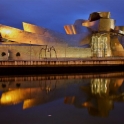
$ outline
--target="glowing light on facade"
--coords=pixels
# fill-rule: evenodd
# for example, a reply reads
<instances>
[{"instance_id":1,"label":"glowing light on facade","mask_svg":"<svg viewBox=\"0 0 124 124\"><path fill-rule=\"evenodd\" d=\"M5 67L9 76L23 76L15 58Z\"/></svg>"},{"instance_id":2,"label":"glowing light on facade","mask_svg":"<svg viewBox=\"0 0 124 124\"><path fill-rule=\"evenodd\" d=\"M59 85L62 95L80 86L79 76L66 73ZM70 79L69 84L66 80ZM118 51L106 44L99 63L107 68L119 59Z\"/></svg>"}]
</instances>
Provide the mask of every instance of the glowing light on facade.
<instances>
[{"instance_id":1,"label":"glowing light on facade","mask_svg":"<svg viewBox=\"0 0 124 124\"><path fill-rule=\"evenodd\" d=\"M66 34L64 34L50 30L46 28L41 27L31 24L23 22L23 26L24 30L22 30L7 26L3 25L0 25L0 32L3 39L7 39L4 41L10 41L9 44L12 44L11 40L12 41L17 45L18 43L18 47L13 46L12 51L10 48L9 50L12 55L10 55L12 59L12 60L16 60L18 58L14 56L18 51L21 55L20 60L32 60L41 60L45 58L51 58L55 59L60 58L81 58L102 57L113 57L124 56L124 48L123 50L124 44L124 26L116 26L115 24L115 20L110 18L110 12L94 12L89 15L89 18L86 20L80 19L75 21L74 24L66 25L64 27ZM50 52L48 52L49 50L46 52L42 53L43 55L39 52L45 49L44 46L46 46L49 48L55 48ZM2 44L6 44L6 42L2 42ZM37 47L35 50L35 45L37 45ZM22 47L20 45L20 44L24 46ZM29 50L31 48L34 50ZM24 45L24 44L28 44L29 45ZM26 48L24 49L22 48L24 47ZM30 58L30 56L31 54L31 59ZM5 50L8 51L8 49ZM31 52L30 54L28 53Z\"/></svg>"}]
</instances>

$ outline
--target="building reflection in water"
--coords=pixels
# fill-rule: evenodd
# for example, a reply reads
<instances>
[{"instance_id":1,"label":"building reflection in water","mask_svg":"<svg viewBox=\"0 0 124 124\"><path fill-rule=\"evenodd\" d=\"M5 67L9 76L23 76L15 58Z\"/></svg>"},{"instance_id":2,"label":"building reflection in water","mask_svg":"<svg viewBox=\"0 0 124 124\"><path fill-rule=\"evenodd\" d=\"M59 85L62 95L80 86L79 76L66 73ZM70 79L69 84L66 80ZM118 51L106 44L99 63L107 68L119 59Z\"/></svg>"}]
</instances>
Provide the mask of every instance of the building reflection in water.
<instances>
[{"instance_id":1,"label":"building reflection in water","mask_svg":"<svg viewBox=\"0 0 124 124\"><path fill-rule=\"evenodd\" d=\"M114 107L114 102L123 102L124 100L124 90L122 89L123 85L123 79L109 79L98 78L96 79L91 79L91 81L90 85L84 86L79 87L81 88L82 92L84 92L88 95L87 96L85 101L81 101L81 100L82 99L77 96L69 97L65 97L65 101L64 102L68 104L72 104L79 108L87 108L90 115L97 116L101 116L105 117L109 115L110 109L111 111ZM82 102L79 102L80 101Z\"/></svg>"},{"instance_id":2,"label":"building reflection in water","mask_svg":"<svg viewBox=\"0 0 124 124\"><path fill-rule=\"evenodd\" d=\"M72 75L70 76L64 76L44 77L22 77L4 78L0 78L0 89L2 94L1 95L0 103L3 108L3 106L14 105L23 102L23 109L26 109L35 106L47 103L62 98L64 98L64 103L67 104L73 105L78 108L87 108L88 111L90 115L97 116L104 116L104 117L108 116L110 111L114 108L114 102L123 102L124 100L124 92L123 77L119 78L115 78L113 77L109 78L107 77L103 78L99 77L99 75L94 78L93 77L95 76L90 76L90 78L87 78L85 74L85 76L81 75Z\"/></svg>"},{"instance_id":3,"label":"building reflection in water","mask_svg":"<svg viewBox=\"0 0 124 124\"><path fill-rule=\"evenodd\" d=\"M20 80L20 83L12 82L11 81L8 85L4 83L4 87L2 87L3 93L2 91L1 100L1 105L3 106L8 105L12 105L17 104L21 102L25 102L23 104L23 109L25 109L36 105L45 103L49 101L52 101L52 98L54 101L54 91L56 87L56 81L52 81L48 80L49 81L44 80L42 81L37 81L33 82L33 81L31 82L29 81L25 82L21 82Z\"/></svg>"}]
</instances>

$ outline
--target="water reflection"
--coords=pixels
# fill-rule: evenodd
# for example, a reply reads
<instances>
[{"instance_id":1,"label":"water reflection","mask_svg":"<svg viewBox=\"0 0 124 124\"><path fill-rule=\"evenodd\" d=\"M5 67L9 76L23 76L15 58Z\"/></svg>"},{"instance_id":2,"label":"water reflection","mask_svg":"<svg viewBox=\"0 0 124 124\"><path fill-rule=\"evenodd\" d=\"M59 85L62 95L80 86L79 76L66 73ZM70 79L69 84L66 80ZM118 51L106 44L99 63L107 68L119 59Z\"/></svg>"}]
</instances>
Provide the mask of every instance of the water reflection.
<instances>
[{"instance_id":1,"label":"water reflection","mask_svg":"<svg viewBox=\"0 0 124 124\"><path fill-rule=\"evenodd\" d=\"M112 79L95 78L97 79L91 79L91 80L90 84L86 85L87 86L82 86L80 87L83 93L84 91L87 94L86 99L85 101L81 101L82 98L77 96L70 97L66 97L64 102L68 104L72 104L79 108L87 108L88 111L90 115L97 116L101 116L105 117L109 115L110 110L114 109L114 102L123 102L124 100L124 90L123 77L122 79L118 78L120 79L115 78L117 79L110 78Z\"/></svg>"},{"instance_id":2,"label":"water reflection","mask_svg":"<svg viewBox=\"0 0 124 124\"><path fill-rule=\"evenodd\" d=\"M38 76L10 77L0 77L0 89L1 93L0 104L3 107L11 105L15 105L23 102L23 109L31 108L31 107L43 104L60 99L60 98L64 98L64 103L67 104L73 105L77 108L86 108L90 115L97 116L104 116L104 117L108 116L110 111L115 108L114 107L114 102L123 102L124 100L124 85L123 80L124 72L118 73L99 74L81 75L56 75Z\"/></svg>"}]
</instances>

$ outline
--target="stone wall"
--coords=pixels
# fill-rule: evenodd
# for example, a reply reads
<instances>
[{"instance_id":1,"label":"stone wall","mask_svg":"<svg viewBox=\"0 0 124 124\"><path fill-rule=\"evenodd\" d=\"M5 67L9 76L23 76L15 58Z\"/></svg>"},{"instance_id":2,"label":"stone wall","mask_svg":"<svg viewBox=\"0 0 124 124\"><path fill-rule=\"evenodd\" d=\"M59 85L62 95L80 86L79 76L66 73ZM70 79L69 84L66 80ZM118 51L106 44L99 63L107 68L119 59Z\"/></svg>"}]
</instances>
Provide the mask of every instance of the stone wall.
<instances>
[{"instance_id":1,"label":"stone wall","mask_svg":"<svg viewBox=\"0 0 124 124\"><path fill-rule=\"evenodd\" d=\"M0 60L8 60L8 48L7 50L5 46L1 48L0 46Z\"/></svg>"},{"instance_id":2,"label":"stone wall","mask_svg":"<svg viewBox=\"0 0 124 124\"><path fill-rule=\"evenodd\" d=\"M72 47L68 47L66 51L66 57L71 58L82 58L91 57L91 49L90 48L86 48Z\"/></svg>"},{"instance_id":3,"label":"stone wall","mask_svg":"<svg viewBox=\"0 0 124 124\"><path fill-rule=\"evenodd\" d=\"M0 48L0 60L41 60L48 59L52 58L50 59L62 58L60 59L65 58L63 59L68 58L80 58L91 57L91 49L89 48L72 47L49 47L48 49L48 47L44 45L45 46L37 46L29 45L31 46L13 45L1 45ZM3 52L7 55L2 56L2 52Z\"/></svg>"}]
</instances>

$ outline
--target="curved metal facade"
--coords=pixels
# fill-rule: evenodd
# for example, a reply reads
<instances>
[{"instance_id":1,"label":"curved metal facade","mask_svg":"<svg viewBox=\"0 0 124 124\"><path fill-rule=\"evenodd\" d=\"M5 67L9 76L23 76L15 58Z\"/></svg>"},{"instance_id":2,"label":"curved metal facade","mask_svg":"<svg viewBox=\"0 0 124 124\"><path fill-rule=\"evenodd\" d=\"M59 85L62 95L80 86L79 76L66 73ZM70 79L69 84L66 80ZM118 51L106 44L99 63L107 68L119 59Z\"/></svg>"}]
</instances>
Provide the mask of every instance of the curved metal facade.
<instances>
[{"instance_id":1,"label":"curved metal facade","mask_svg":"<svg viewBox=\"0 0 124 124\"><path fill-rule=\"evenodd\" d=\"M68 51L68 57L71 57L75 58L76 56L80 57L78 56L84 57L80 54L84 54L81 52L76 52L74 55L73 53L75 50L80 49L79 51L84 51L84 48L88 48L90 52L87 55L87 57L101 57L120 56L124 56L124 52L123 48L124 44L124 26L116 26L115 24L115 20L110 18L110 12L94 12L92 13L91 13L88 20L80 19L76 20L73 24L69 25L65 25L64 27L66 34L64 34L51 30L31 24L23 22L23 26L24 30L22 30L4 25L0 25L0 32L3 39L7 39L3 41L5 41L9 40L10 41L14 41L16 45L17 44L23 44L43 45L48 47L49 48L55 48L59 51L58 54L60 58L65 55L62 55L62 52L66 47L66 51ZM6 42L2 42L2 44L9 44ZM60 46L62 50L61 52Z\"/></svg>"}]
</instances>

